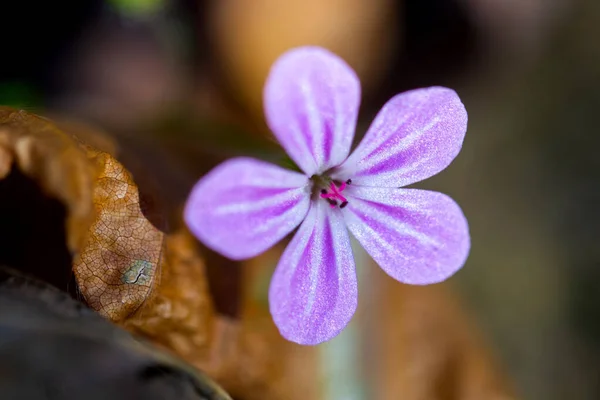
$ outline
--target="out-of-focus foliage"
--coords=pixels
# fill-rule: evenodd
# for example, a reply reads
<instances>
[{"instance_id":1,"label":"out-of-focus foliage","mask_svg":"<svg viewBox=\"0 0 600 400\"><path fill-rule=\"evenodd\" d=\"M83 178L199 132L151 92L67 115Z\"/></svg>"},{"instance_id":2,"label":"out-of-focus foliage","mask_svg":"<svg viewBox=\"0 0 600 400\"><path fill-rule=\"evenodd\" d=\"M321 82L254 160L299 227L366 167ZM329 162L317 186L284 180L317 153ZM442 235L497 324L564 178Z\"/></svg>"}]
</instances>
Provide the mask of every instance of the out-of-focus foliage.
<instances>
[{"instance_id":1,"label":"out-of-focus foliage","mask_svg":"<svg viewBox=\"0 0 600 400\"><path fill-rule=\"evenodd\" d=\"M14 81L9 82L0 82L0 105L27 108L31 108L40 107L42 100L37 91L31 86L25 83Z\"/></svg>"},{"instance_id":2,"label":"out-of-focus foliage","mask_svg":"<svg viewBox=\"0 0 600 400\"><path fill-rule=\"evenodd\" d=\"M158 11L165 6L166 0L109 0L110 3L120 12L126 15L131 16L137 16L137 17L150 15Z\"/></svg>"}]
</instances>

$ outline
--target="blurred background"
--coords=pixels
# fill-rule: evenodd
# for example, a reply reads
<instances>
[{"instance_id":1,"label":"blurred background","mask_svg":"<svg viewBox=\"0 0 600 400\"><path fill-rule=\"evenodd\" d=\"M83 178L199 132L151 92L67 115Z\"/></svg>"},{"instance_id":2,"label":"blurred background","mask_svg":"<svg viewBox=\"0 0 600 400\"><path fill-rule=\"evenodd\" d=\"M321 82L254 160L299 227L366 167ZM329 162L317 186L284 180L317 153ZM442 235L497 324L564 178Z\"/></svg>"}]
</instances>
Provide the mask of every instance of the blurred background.
<instances>
[{"instance_id":1,"label":"blurred background","mask_svg":"<svg viewBox=\"0 0 600 400\"><path fill-rule=\"evenodd\" d=\"M245 154L275 160L282 156L264 125L261 102L262 86L270 65L286 48L307 44L324 45L344 58L359 74L363 87L359 132L363 132L376 112L392 95L416 87L439 85L455 88L466 105L470 120L463 151L446 171L418 186L448 193L462 206L471 226L472 250L468 263L450 282L521 399L600 399L600 110L600 2L593 0L108 0L34 2L3 1L0 29L0 103L47 115L61 115L93 123L121 138L123 143L134 143L147 158L166 160L149 166L149 173L159 176L172 169L182 170L160 188L168 202L183 203L191 184L210 166L230 155ZM235 314L235 306L216 295L217 308L224 314ZM216 282L230 289L235 282Z\"/></svg>"}]
</instances>

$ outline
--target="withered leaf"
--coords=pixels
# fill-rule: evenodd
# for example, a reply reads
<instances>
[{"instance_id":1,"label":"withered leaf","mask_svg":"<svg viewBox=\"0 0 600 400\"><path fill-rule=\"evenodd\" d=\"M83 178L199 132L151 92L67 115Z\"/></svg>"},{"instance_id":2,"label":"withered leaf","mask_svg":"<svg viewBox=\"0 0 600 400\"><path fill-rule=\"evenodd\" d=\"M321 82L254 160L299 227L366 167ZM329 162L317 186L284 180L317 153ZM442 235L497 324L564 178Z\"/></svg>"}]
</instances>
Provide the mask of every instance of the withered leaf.
<instances>
[{"instance_id":1,"label":"withered leaf","mask_svg":"<svg viewBox=\"0 0 600 400\"><path fill-rule=\"evenodd\" d=\"M95 168L67 135L45 119L27 112L6 107L0 107L0 178L5 176L13 165L27 176L36 181L44 192L60 200L67 209L67 239L69 248L73 253L80 248L87 235L89 226L93 218L92 189L95 173Z\"/></svg>"},{"instance_id":2,"label":"withered leaf","mask_svg":"<svg viewBox=\"0 0 600 400\"><path fill-rule=\"evenodd\" d=\"M115 151L115 147L102 136L78 129L78 136L74 139L46 119L26 112L3 107L0 110L0 172L4 177L13 166L36 182L47 194L60 200L67 208L66 226L68 247L75 258L73 268L80 290L89 305L105 316L115 321L121 320L138 309L151 294L163 250L164 234L152 225L141 212L138 190L129 172L109 153L90 146L81 140L81 135L101 148Z\"/></svg>"},{"instance_id":3,"label":"withered leaf","mask_svg":"<svg viewBox=\"0 0 600 400\"><path fill-rule=\"evenodd\" d=\"M138 309L150 295L157 276L163 249L164 233L160 231L147 220L140 207L139 193L130 173L111 155L84 145L85 153L96 166L98 171L93 190L93 202L95 210L95 217L89 229L89 234L73 266L79 287L89 305L113 321L120 321Z\"/></svg>"},{"instance_id":4,"label":"withered leaf","mask_svg":"<svg viewBox=\"0 0 600 400\"><path fill-rule=\"evenodd\" d=\"M224 365L237 356L228 352L224 356L222 349L237 349L238 335L221 335L222 318L215 318L207 286L204 263L196 248L196 242L184 228L167 235L154 227L144 216L140 207L139 193L131 175L113 155L119 149L103 137L97 137L90 131L83 132L73 124L63 125L74 135L68 135L48 120L23 111L4 108L0 114L1 165L15 165L30 176L48 195L58 198L67 208L67 231L74 259L73 267L81 294L91 307L106 317L174 352L195 366ZM269 376L259 374L243 380L242 392L268 387ZM221 368L215 368L215 377L246 376L235 362L234 369L220 375ZM257 353L244 351L246 363L254 364L253 357L257 356L256 365L267 359L264 352ZM237 320L228 320L226 325L237 331L241 330ZM30 243L33 252L37 243Z\"/></svg>"},{"instance_id":5,"label":"withered leaf","mask_svg":"<svg viewBox=\"0 0 600 400\"><path fill-rule=\"evenodd\" d=\"M125 327L152 340L152 341L172 350L192 363L209 357L208 350L211 343L214 316L211 301L208 294L208 290L203 262L197 251L193 238L185 229L180 230L166 236L166 243L161 265L161 278L159 284L155 289L151 300L123 323Z\"/></svg>"}]
</instances>

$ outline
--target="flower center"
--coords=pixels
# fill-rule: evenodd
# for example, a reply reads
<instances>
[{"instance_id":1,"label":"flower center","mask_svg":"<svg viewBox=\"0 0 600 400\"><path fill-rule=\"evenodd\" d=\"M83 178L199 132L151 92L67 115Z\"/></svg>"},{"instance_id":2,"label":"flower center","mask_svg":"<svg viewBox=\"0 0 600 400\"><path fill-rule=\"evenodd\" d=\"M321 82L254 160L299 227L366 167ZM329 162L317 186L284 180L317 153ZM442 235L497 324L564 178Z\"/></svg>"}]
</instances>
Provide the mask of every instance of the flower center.
<instances>
[{"instance_id":1,"label":"flower center","mask_svg":"<svg viewBox=\"0 0 600 400\"><path fill-rule=\"evenodd\" d=\"M326 200L330 204L331 208L335 208L339 204L339 208L342 209L348 205L348 200L341 194L347 185L351 184L351 179L346 180L348 181L342 182L338 185L333 181L330 182L329 189L322 189L320 193L320 197Z\"/></svg>"}]
</instances>

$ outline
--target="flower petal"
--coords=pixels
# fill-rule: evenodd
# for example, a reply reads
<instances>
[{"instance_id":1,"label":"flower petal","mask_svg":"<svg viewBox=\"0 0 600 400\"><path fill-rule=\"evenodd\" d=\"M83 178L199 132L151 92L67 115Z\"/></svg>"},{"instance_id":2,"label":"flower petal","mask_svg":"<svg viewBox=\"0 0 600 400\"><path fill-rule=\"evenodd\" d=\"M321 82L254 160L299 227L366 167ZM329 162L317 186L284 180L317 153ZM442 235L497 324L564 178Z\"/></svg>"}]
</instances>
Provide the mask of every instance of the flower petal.
<instances>
[{"instance_id":1,"label":"flower petal","mask_svg":"<svg viewBox=\"0 0 600 400\"><path fill-rule=\"evenodd\" d=\"M358 293L355 266L348 233L339 210L331 210L326 202L318 201L312 204L305 220L283 254L271 281L269 296L271 314L282 335L287 339L300 344L311 345L326 341L336 336L348 323L356 310Z\"/></svg>"},{"instance_id":2,"label":"flower petal","mask_svg":"<svg viewBox=\"0 0 600 400\"><path fill-rule=\"evenodd\" d=\"M268 125L288 154L305 173L310 176L340 164L347 158L352 143L360 100L360 83L354 71L340 58L327 50L316 47L303 47L289 50L277 60L272 67L264 89L264 106Z\"/></svg>"},{"instance_id":3,"label":"flower petal","mask_svg":"<svg viewBox=\"0 0 600 400\"><path fill-rule=\"evenodd\" d=\"M462 267L466 260L470 249L470 240L467 222L459 206L449 197L442 193L413 189L376 188L351 186L347 189L349 205L342 210L348 228L365 249L384 271L398 281L410 284L429 284L444 281Z\"/></svg>"},{"instance_id":4,"label":"flower petal","mask_svg":"<svg viewBox=\"0 0 600 400\"><path fill-rule=\"evenodd\" d=\"M430 177L445 169L458 154L462 146L467 126L467 113L456 92L451 89L440 87L431 87L406 92L396 96L386 103L373 122L359 146L335 173L334 177L344 180L350 177L355 185L382 187L401 187Z\"/></svg>"},{"instance_id":5,"label":"flower petal","mask_svg":"<svg viewBox=\"0 0 600 400\"><path fill-rule=\"evenodd\" d=\"M234 158L219 165L200 180L191 191L184 212L184 219L193 234L208 247L232 259L243 259L255 256L265 251L293 230L307 214L310 202L310 188L308 178L301 174L283 169L271 164L249 158Z\"/></svg>"}]
</instances>

